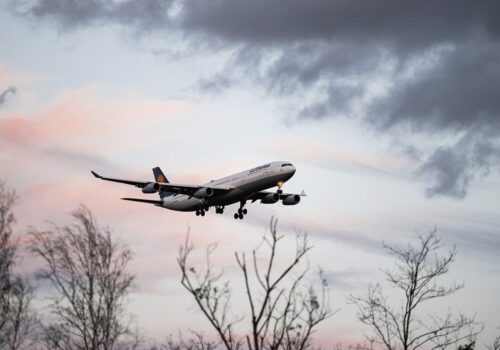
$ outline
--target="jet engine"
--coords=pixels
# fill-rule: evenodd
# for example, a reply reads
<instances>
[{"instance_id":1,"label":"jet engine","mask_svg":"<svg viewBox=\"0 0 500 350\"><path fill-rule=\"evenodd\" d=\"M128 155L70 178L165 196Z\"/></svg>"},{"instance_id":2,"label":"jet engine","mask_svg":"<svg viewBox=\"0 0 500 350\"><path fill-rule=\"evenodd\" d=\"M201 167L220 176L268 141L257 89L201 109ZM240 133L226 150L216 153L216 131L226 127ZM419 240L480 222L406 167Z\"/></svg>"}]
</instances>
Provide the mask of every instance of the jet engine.
<instances>
[{"instance_id":1,"label":"jet engine","mask_svg":"<svg viewBox=\"0 0 500 350\"><path fill-rule=\"evenodd\" d=\"M282 204L285 205L295 205L299 203L301 198L300 197L299 195L288 195L282 200Z\"/></svg>"},{"instance_id":2,"label":"jet engine","mask_svg":"<svg viewBox=\"0 0 500 350\"><path fill-rule=\"evenodd\" d=\"M197 190L197 191L193 193L193 197L201 199L205 198L210 197L213 195L213 189L208 187L204 188L201 188Z\"/></svg>"},{"instance_id":3,"label":"jet engine","mask_svg":"<svg viewBox=\"0 0 500 350\"><path fill-rule=\"evenodd\" d=\"M145 193L155 193L159 191L160 187L160 186L158 183L154 182L149 182L142 188L142 192Z\"/></svg>"},{"instance_id":4,"label":"jet engine","mask_svg":"<svg viewBox=\"0 0 500 350\"><path fill-rule=\"evenodd\" d=\"M270 193L266 195L261 199L261 203L266 204L272 204L276 203L279 199L279 195L275 193Z\"/></svg>"}]
</instances>

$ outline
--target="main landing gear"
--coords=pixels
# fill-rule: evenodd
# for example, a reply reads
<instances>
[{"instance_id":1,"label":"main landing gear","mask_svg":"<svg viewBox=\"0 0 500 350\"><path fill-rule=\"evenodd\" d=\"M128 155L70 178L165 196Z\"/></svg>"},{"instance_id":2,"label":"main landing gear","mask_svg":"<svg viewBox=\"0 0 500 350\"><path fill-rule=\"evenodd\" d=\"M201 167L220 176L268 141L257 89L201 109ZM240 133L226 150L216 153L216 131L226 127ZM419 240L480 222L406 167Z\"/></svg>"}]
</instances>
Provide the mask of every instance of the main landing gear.
<instances>
[{"instance_id":1,"label":"main landing gear","mask_svg":"<svg viewBox=\"0 0 500 350\"><path fill-rule=\"evenodd\" d=\"M210 206L207 204L202 204L199 209L196 210L196 216L205 216L205 213L209 211Z\"/></svg>"},{"instance_id":2,"label":"main landing gear","mask_svg":"<svg viewBox=\"0 0 500 350\"><path fill-rule=\"evenodd\" d=\"M234 214L234 219L243 219L244 215L246 215L248 211L247 210L244 206L246 203L247 202L243 201L240 203L240 207L237 212L237 213Z\"/></svg>"},{"instance_id":3,"label":"main landing gear","mask_svg":"<svg viewBox=\"0 0 500 350\"><path fill-rule=\"evenodd\" d=\"M205 216L206 212L208 212L210 207L209 205L203 205L205 206L201 206L200 209L196 210L195 212L196 216ZM223 214L224 212L224 206L215 206L215 213L218 214Z\"/></svg>"}]
</instances>

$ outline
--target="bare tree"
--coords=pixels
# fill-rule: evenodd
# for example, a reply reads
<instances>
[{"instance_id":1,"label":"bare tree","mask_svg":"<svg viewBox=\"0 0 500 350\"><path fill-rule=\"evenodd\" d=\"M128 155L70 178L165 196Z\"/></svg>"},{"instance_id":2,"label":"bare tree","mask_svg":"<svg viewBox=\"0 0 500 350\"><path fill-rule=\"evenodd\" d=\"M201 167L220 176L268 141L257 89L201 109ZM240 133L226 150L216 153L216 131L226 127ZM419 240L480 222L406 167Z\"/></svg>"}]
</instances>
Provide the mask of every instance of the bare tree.
<instances>
[{"instance_id":1,"label":"bare tree","mask_svg":"<svg viewBox=\"0 0 500 350\"><path fill-rule=\"evenodd\" d=\"M51 230L43 232L35 230L31 231L32 241L31 250L42 258L45 264L38 274L41 279L49 282L56 292L51 307L52 322L44 328L43 336L48 348L59 349L108 350L123 346L122 341L126 341L133 333L130 320L125 314L124 305L134 277L125 270L132 257L131 251L113 240L109 229L103 229L98 226L89 209L83 206L73 213L74 224L61 227L54 225Z\"/></svg>"},{"instance_id":2,"label":"bare tree","mask_svg":"<svg viewBox=\"0 0 500 350\"><path fill-rule=\"evenodd\" d=\"M32 335L35 322L35 317L30 307L33 294L33 288L25 278L14 272L19 241L13 235L12 225L16 222L12 209L16 200L16 194L14 190L8 189L4 182L0 182L0 349L21 349L27 342Z\"/></svg>"},{"instance_id":3,"label":"bare tree","mask_svg":"<svg viewBox=\"0 0 500 350\"><path fill-rule=\"evenodd\" d=\"M182 275L181 283L191 293L202 312L216 331L224 347L229 350L245 347L251 350L261 350L265 349L302 350L311 347L311 338L316 326L333 314L329 306L326 280L320 271L321 286L319 292L311 285L305 286L304 279L308 268L297 271L302 261L311 248L305 234L298 236L294 257L279 270L277 256L279 243L282 238L277 232L277 220L271 219L269 234L252 252L250 266L244 253L235 253L237 263L244 279L247 302L250 310L250 332L242 337L235 336L234 327L237 322L244 320L242 316L230 317L230 304L232 293L228 282L220 282L222 274L214 274L210 257L216 245L208 246L206 254L206 266L203 272L198 272L196 268L188 263L188 258L194 248L189 240L189 233L179 253L178 260ZM264 259L259 259L259 250L263 247L267 247L268 251Z\"/></svg>"},{"instance_id":4,"label":"bare tree","mask_svg":"<svg viewBox=\"0 0 500 350\"><path fill-rule=\"evenodd\" d=\"M433 314L426 319L419 319L417 313L426 302L454 294L464 286L456 283L446 285L439 283L439 278L448 273L450 265L454 260L456 253L455 248L440 256L437 252L444 246L434 230L427 235L418 237L419 241L418 246L408 245L405 249L383 244L387 252L396 258L396 267L394 271L388 270L384 271L388 284L401 292L403 300L401 306L395 306L379 285L369 287L367 294L363 296L351 296L350 300L358 307L358 317L361 322L371 327L374 333L372 340L388 350L415 350L423 347L427 349L443 349L455 346L464 341L469 346L474 344L477 334L482 330L482 326L473 319L460 314L454 317L449 313L442 317Z\"/></svg>"}]
</instances>

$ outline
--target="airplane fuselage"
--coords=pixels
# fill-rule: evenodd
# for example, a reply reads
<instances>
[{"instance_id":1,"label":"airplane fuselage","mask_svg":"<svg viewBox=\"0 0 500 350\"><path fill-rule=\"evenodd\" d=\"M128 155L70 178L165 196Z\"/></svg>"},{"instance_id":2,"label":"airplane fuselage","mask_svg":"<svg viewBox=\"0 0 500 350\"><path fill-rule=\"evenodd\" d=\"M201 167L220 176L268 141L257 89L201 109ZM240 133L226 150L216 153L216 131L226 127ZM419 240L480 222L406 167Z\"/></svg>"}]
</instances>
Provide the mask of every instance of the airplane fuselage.
<instances>
[{"instance_id":1,"label":"airplane fuselage","mask_svg":"<svg viewBox=\"0 0 500 350\"><path fill-rule=\"evenodd\" d=\"M276 186L289 180L294 174L296 169L292 164L284 162L272 162L241 172L216 180L211 181L201 186L214 187L220 186L231 187L230 191L220 195L215 194L211 197L200 199L192 196L181 194L176 194L163 199L162 207L173 210L180 211L195 211L205 204L212 206L224 206L243 201L251 194L260 191Z\"/></svg>"},{"instance_id":2,"label":"airplane fuselage","mask_svg":"<svg viewBox=\"0 0 500 350\"><path fill-rule=\"evenodd\" d=\"M234 215L234 219L242 219L248 212L244 205L250 200L252 204L257 201L264 204L273 204L279 202L286 206L298 204L304 194L284 193L281 188L283 184L293 176L296 170L292 163L281 161L277 161L255 167L217 180L213 180L202 185L174 183L170 182L159 167L153 167L154 181L140 181L102 176L94 171L90 171L94 177L103 180L130 185L140 188L146 194L156 193L160 198L156 199L134 198L122 198L122 200L144 203L171 210L188 212L193 211L199 216L205 216L210 207L215 207L215 214L224 214L224 207L239 202L239 208ZM274 192L265 190L277 186L278 190Z\"/></svg>"}]
</instances>

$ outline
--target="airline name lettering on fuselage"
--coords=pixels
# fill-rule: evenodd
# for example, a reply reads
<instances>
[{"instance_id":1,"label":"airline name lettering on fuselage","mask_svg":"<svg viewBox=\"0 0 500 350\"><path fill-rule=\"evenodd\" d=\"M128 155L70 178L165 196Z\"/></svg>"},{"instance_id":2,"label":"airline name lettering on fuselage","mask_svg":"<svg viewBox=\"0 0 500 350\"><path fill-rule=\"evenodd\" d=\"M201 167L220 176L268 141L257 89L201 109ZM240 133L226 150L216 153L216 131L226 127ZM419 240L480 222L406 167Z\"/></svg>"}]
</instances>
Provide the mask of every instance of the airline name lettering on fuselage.
<instances>
[{"instance_id":1,"label":"airline name lettering on fuselage","mask_svg":"<svg viewBox=\"0 0 500 350\"><path fill-rule=\"evenodd\" d=\"M254 173L265 169L270 167L270 164L265 164L267 165L264 165L254 168L249 171L249 174L253 174Z\"/></svg>"}]
</instances>

